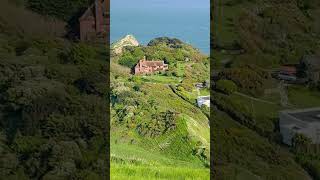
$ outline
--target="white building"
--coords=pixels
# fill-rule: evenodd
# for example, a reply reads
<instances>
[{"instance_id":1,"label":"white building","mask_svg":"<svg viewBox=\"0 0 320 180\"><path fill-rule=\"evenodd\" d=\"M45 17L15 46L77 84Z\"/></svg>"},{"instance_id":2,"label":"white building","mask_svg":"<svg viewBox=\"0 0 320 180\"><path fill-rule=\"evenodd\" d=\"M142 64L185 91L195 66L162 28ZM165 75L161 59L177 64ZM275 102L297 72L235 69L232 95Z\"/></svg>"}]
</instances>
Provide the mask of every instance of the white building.
<instances>
[{"instance_id":1,"label":"white building","mask_svg":"<svg viewBox=\"0 0 320 180\"><path fill-rule=\"evenodd\" d=\"M280 121L279 119L280 133L282 134L283 142L284 143L291 146L292 144L292 139L296 133L301 134L311 139L313 144L320 144L320 108L312 108L310 109L295 110L281 111L279 114Z\"/></svg>"},{"instance_id":2,"label":"white building","mask_svg":"<svg viewBox=\"0 0 320 180\"><path fill-rule=\"evenodd\" d=\"M197 103L200 108L202 105L207 105L205 106L210 107L210 96L199 96L197 99Z\"/></svg>"}]
</instances>

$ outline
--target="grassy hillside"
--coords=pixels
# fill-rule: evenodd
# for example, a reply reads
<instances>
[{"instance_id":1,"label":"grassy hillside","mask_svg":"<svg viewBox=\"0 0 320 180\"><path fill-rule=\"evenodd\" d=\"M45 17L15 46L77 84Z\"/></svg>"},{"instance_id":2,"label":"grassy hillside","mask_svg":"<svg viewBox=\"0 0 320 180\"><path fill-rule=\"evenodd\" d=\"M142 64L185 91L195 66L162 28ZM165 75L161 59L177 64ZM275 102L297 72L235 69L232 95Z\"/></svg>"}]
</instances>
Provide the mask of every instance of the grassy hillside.
<instances>
[{"instance_id":1,"label":"grassy hillside","mask_svg":"<svg viewBox=\"0 0 320 180\"><path fill-rule=\"evenodd\" d=\"M66 23L60 20L50 17L45 17L25 9L22 5L18 6L12 1L4 0L0 2L0 32L5 33L8 35L12 34L22 36L36 36L44 38L47 37L60 37L64 36L66 32L65 29Z\"/></svg>"},{"instance_id":2,"label":"grassy hillside","mask_svg":"<svg viewBox=\"0 0 320 180\"><path fill-rule=\"evenodd\" d=\"M111 176L117 179L133 178L134 179L209 179L210 140L209 125L208 117L204 111L196 106L195 99L189 101L184 98L177 92L191 93L195 90L193 83L197 82L201 82L209 78L209 70L207 57L201 54L190 46L176 39L158 38L150 42L148 46L131 47L127 47L121 55L112 58L111 73L111 112L112 116L111 121ZM169 63L169 71L162 73L158 73L151 75L140 76L131 74L130 70L145 54L148 59L159 59ZM207 68L196 79L192 79L190 74L195 74L197 68L191 68L191 66L198 66ZM187 57L190 61L184 62ZM178 53L184 53L180 57ZM186 89L182 87L184 84L187 88Z\"/></svg>"},{"instance_id":3,"label":"grassy hillside","mask_svg":"<svg viewBox=\"0 0 320 180\"><path fill-rule=\"evenodd\" d=\"M222 1L218 0L214 2L218 6L215 15L215 22L216 29L214 30L215 46L215 53L223 57L223 59L236 59L235 63L253 63L265 67L271 67L283 63L293 63L298 62L302 55L307 54L319 53L319 21L317 17L319 16L319 1L313 0L295 0L281 1L245 0L241 1L233 0ZM235 50L243 50L243 54L235 56L229 54L230 52L237 53Z\"/></svg>"},{"instance_id":4,"label":"grassy hillside","mask_svg":"<svg viewBox=\"0 0 320 180\"><path fill-rule=\"evenodd\" d=\"M278 67L284 64L298 63L303 55L318 54L320 49L319 42L320 38L319 33L319 1L313 0L297 0L275 1L253 0L230 0L222 1L214 1L215 9L213 13L213 37L212 62L218 79L231 80L237 85L237 92L229 94L217 90L213 92L214 96L213 101L217 108L226 115L221 116L217 113L214 129L218 132L213 140L217 147L214 152L219 155L214 157L216 168L216 176L225 179L306 179L319 179L319 154L313 153L305 153L301 148L309 152L315 150L306 141L294 147L287 147L282 144L278 124L278 114L280 110L301 108L316 107L320 105L320 100L317 95L320 91L309 84L299 85L289 85L287 89L281 91L281 82L272 78L271 73ZM225 148L219 150L219 146Z\"/></svg>"},{"instance_id":5,"label":"grassy hillside","mask_svg":"<svg viewBox=\"0 0 320 180\"><path fill-rule=\"evenodd\" d=\"M215 132L212 139L215 147L214 153L215 167L214 175L216 179L291 179L309 179L309 175L294 161L293 156L280 146L263 138L252 131L236 122L226 114L218 111L214 115L214 124L213 131Z\"/></svg>"}]
</instances>

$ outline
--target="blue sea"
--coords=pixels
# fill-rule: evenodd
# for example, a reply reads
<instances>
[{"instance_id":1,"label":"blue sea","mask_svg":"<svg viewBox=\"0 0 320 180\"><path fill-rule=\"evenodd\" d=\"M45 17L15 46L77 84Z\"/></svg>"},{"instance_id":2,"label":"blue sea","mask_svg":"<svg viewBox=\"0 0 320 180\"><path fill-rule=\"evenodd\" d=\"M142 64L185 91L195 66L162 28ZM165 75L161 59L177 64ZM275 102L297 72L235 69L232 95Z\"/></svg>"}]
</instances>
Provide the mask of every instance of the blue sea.
<instances>
[{"instance_id":1,"label":"blue sea","mask_svg":"<svg viewBox=\"0 0 320 180\"><path fill-rule=\"evenodd\" d=\"M157 37L162 37L164 36L177 38L196 47L202 52L209 55L210 41L210 17L209 0L199 0L199 1L183 0L111 0L111 24L110 28L111 32L111 42L114 42L124 37L125 35L130 34L136 37L140 44L146 45L149 41Z\"/></svg>"}]
</instances>

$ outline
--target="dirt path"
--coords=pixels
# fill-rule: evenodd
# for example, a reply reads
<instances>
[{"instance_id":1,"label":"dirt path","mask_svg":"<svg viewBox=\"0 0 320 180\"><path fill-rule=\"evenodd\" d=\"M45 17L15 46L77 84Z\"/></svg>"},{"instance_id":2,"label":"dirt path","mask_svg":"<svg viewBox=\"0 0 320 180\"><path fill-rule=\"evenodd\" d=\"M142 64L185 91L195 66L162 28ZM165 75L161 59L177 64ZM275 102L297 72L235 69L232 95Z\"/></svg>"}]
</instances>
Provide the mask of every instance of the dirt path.
<instances>
[{"instance_id":1,"label":"dirt path","mask_svg":"<svg viewBox=\"0 0 320 180\"><path fill-rule=\"evenodd\" d=\"M268 101L261 99L250 96L239 92L236 92L235 94L248 98L252 100L253 100L265 103L272 104L276 104L276 103L269 101Z\"/></svg>"}]
</instances>

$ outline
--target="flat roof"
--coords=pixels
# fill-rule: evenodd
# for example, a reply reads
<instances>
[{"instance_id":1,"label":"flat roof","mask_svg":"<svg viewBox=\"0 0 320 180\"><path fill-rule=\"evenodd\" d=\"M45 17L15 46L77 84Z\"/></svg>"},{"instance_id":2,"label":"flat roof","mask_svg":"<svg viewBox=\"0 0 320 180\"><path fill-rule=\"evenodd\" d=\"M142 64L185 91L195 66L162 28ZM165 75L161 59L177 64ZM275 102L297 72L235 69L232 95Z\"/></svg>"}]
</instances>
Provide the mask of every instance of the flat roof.
<instances>
[{"instance_id":1,"label":"flat roof","mask_svg":"<svg viewBox=\"0 0 320 180\"><path fill-rule=\"evenodd\" d=\"M320 123L320 107L318 108L313 108L307 109L295 110L283 111L293 117L298 119L302 121L308 122L312 122L319 121Z\"/></svg>"},{"instance_id":2,"label":"flat roof","mask_svg":"<svg viewBox=\"0 0 320 180\"><path fill-rule=\"evenodd\" d=\"M308 112L295 113L291 114L291 115L301 120L309 122L319 121L320 123L320 111L310 111Z\"/></svg>"},{"instance_id":3,"label":"flat roof","mask_svg":"<svg viewBox=\"0 0 320 180\"><path fill-rule=\"evenodd\" d=\"M200 100L210 100L210 96L200 96L199 95L198 100L202 99Z\"/></svg>"}]
</instances>

